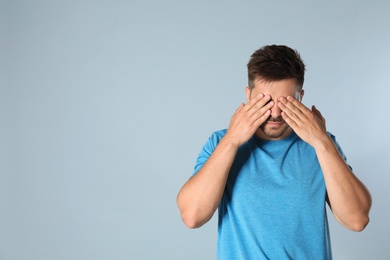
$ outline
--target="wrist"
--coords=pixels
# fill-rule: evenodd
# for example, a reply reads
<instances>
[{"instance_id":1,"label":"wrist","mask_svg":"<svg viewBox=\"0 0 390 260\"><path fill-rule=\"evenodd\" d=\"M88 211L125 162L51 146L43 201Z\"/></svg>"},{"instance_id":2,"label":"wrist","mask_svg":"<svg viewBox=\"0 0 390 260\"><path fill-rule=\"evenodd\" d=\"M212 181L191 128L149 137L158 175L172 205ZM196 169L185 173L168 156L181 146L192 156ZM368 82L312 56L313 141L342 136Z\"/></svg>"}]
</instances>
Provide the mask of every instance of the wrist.
<instances>
[{"instance_id":1,"label":"wrist","mask_svg":"<svg viewBox=\"0 0 390 260\"><path fill-rule=\"evenodd\" d=\"M242 145L237 138L234 137L229 135L230 134L226 134L221 140L220 143L228 148L237 149Z\"/></svg>"},{"instance_id":2,"label":"wrist","mask_svg":"<svg viewBox=\"0 0 390 260\"><path fill-rule=\"evenodd\" d=\"M334 145L333 140L325 133L322 137L317 140L317 141L313 146L314 148L317 152L322 151L329 151L330 148L335 146Z\"/></svg>"}]
</instances>

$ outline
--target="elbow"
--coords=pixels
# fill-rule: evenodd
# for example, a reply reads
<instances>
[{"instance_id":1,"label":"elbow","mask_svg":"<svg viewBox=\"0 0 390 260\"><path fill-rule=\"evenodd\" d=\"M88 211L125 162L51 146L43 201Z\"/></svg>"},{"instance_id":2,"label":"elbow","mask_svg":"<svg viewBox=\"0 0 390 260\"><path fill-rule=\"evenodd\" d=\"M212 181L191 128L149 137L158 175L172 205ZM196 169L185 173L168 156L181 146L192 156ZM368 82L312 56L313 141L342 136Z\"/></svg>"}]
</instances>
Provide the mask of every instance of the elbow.
<instances>
[{"instance_id":1,"label":"elbow","mask_svg":"<svg viewBox=\"0 0 390 260\"><path fill-rule=\"evenodd\" d=\"M360 232L364 230L366 228L370 221L369 214L371 206L371 201L367 201L369 202L366 204L360 204L360 206L353 208L351 208L346 211L337 213L333 212L338 222L348 229L355 232Z\"/></svg>"},{"instance_id":2,"label":"elbow","mask_svg":"<svg viewBox=\"0 0 390 260\"><path fill-rule=\"evenodd\" d=\"M196 218L195 214L191 214L182 212L181 215L182 220L185 225L189 228L191 229L195 229L201 227L205 222L206 221L201 221L197 216Z\"/></svg>"},{"instance_id":3,"label":"elbow","mask_svg":"<svg viewBox=\"0 0 390 260\"><path fill-rule=\"evenodd\" d=\"M207 217L207 214L206 214L201 210L193 206L190 207L184 203L179 200L177 202L180 212L182 221L187 227L191 229L195 229L200 227L204 225L211 217Z\"/></svg>"},{"instance_id":4,"label":"elbow","mask_svg":"<svg viewBox=\"0 0 390 260\"><path fill-rule=\"evenodd\" d=\"M359 232L363 231L366 228L370 221L369 214L369 213L371 206L371 200L367 207L361 207L360 210L355 211L351 216L349 223L350 223L349 227L352 231Z\"/></svg>"},{"instance_id":5,"label":"elbow","mask_svg":"<svg viewBox=\"0 0 390 260\"><path fill-rule=\"evenodd\" d=\"M180 211L182 221L188 228L193 229L198 228L202 226L210 220L214 213L215 209L213 210L207 206L201 205L198 202L188 198L186 194L180 191L177 197L177 205Z\"/></svg>"},{"instance_id":6,"label":"elbow","mask_svg":"<svg viewBox=\"0 0 390 260\"><path fill-rule=\"evenodd\" d=\"M363 214L365 215L357 216L352 220L350 221L348 225L346 225L348 229L353 230L351 231L359 232L363 231L365 229L369 222L369 217L367 214Z\"/></svg>"},{"instance_id":7,"label":"elbow","mask_svg":"<svg viewBox=\"0 0 390 260\"><path fill-rule=\"evenodd\" d=\"M369 218L370 217L366 216L362 218L361 219L361 220L354 225L352 230L356 232L360 232L364 230L368 224L369 222Z\"/></svg>"}]
</instances>

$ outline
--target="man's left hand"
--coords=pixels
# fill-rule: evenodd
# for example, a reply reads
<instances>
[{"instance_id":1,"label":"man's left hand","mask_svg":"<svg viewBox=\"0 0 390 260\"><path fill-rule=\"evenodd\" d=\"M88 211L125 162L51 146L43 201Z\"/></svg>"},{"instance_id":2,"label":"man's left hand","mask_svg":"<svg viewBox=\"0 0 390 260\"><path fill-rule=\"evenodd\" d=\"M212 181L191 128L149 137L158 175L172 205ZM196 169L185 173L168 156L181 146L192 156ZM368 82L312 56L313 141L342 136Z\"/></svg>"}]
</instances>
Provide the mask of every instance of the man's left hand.
<instances>
[{"instance_id":1,"label":"man's left hand","mask_svg":"<svg viewBox=\"0 0 390 260\"><path fill-rule=\"evenodd\" d=\"M291 96L286 97L280 97L278 104L279 107L282 111L282 116L285 121L294 131L300 138L308 143L314 147L316 146L317 142L326 136L326 131L325 120L320 111L313 106L311 110L305 106L299 101L295 98Z\"/></svg>"}]
</instances>

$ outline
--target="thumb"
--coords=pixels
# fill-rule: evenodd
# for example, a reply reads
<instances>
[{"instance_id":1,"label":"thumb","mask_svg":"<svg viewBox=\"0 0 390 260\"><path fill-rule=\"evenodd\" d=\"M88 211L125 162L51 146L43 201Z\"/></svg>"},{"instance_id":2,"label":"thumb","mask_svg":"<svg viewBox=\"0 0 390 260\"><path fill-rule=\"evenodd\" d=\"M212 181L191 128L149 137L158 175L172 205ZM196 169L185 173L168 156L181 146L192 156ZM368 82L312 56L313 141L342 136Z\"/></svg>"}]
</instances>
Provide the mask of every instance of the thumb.
<instances>
[{"instance_id":1,"label":"thumb","mask_svg":"<svg viewBox=\"0 0 390 260\"><path fill-rule=\"evenodd\" d=\"M234 114L234 115L238 113L245 105L246 104L242 103L241 104L236 110Z\"/></svg>"}]
</instances>

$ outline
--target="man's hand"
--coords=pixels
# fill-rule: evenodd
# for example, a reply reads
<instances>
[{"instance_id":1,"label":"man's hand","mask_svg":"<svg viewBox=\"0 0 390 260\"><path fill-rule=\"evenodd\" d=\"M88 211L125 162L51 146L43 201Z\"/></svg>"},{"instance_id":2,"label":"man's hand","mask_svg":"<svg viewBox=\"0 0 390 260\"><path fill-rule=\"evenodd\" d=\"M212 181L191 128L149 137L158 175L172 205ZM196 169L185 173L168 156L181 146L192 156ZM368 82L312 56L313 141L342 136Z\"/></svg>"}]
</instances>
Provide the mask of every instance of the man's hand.
<instances>
[{"instance_id":1,"label":"man's hand","mask_svg":"<svg viewBox=\"0 0 390 260\"><path fill-rule=\"evenodd\" d=\"M183 221L189 228L196 228L201 226L211 219L220 202L224 192L231 167L236 157L239 146L249 140L254 134L259 127L270 115L270 110L274 104L272 101L267 104L271 97L270 95L259 94L251 99L246 105L242 104L233 115L227 132L205 163L197 173L187 181L178 194L177 201Z\"/></svg>"},{"instance_id":2,"label":"man's hand","mask_svg":"<svg viewBox=\"0 0 390 260\"><path fill-rule=\"evenodd\" d=\"M297 100L290 96L286 98L281 96L278 104L282 112L283 118L297 134L305 141L314 147L322 170L326 186L328 204L337 220L346 227L355 231L362 231L369 222L369 213L372 201L369 191L353 173L341 156L332 140L327 136L325 128L325 120L319 111L313 106L311 111Z\"/></svg>"},{"instance_id":3,"label":"man's hand","mask_svg":"<svg viewBox=\"0 0 390 260\"><path fill-rule=\"evenodd\" d=\"M231 118L228 130L226 136L225 134L226 139L231 140L235 145L240 146L247 141L254 135L256 131L267 119L271 113L270 109L273 107L274 103L271 99L270 95L259 94L253 98L246 104L241 104L234 114Z\"/></svg>"},{"instance_id":4,"label":"man's hand","mask_svg":"<svg viewBox=\"0 0 390 260\"><path fill-rule=\"evenodd\" d=\"M294 131L299 137L314 147L316 146L317 142L326 136L325 120L320 111L315 108L315 106L312 106L312 110L309 109L296 99L293 97L289 96L287 98L282 96L279 100L278 105L282 112L282 116L285 121Z\"/></svg>"}]
</instances>

